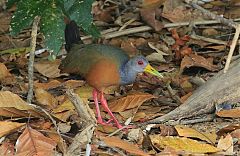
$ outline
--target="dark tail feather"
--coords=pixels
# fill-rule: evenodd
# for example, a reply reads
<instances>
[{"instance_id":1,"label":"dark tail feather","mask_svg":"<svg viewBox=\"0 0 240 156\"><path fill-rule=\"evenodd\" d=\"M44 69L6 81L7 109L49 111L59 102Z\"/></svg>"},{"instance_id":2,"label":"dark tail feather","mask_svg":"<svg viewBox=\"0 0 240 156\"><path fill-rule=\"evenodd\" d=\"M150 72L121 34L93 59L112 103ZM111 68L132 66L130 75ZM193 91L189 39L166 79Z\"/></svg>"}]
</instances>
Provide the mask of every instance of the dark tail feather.
<instances>
[{"instance_id":1,"label":"dark tail feather","mask_svg":"<svg viewBox=\"0 0 240 156\"><path fill-rule=\"evenodd\" d=\"M80 34L79 29L75 21L70 21L67 25L66 23L65 32L65 43L66 41L65 47L66 51L69 51L71 48L73 43L74 44L82 43L82 42L80 38Z\"/></svg>"}]
</instances>

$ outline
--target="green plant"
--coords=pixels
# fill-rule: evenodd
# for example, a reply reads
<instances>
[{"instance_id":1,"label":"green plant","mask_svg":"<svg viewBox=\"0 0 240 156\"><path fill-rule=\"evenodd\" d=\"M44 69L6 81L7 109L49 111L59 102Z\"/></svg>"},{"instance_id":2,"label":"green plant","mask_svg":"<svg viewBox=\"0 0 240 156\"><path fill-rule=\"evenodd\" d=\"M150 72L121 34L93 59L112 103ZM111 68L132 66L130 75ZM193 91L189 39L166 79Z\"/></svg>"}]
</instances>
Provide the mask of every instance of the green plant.
<instances>
[{"instance_id":1,"label":"green plant","mask_svg":"<svg viewBox=\"0 0 240 156\"><path fill-rule=\"evenodd\" d=\"M11 24L11 32L10 30L11 35L16 35L25 28L30 27L32 23L35 16L41 16L40 27L40 32L42 32L45 37L45 47L49 49L49 50L53 50L53 55L57 55L62 45L64 38L64 28L65 26L64 21L64 17L68 17L72 20L75 20L80 27L88 34L92 35L94 37L99 37L100 35L99 31L93 23L93 17L91 13L91 7L94 0L9 0L7 4L8 8L16 4L17 8L12 17Z\"/></svg>"}]
</instances>

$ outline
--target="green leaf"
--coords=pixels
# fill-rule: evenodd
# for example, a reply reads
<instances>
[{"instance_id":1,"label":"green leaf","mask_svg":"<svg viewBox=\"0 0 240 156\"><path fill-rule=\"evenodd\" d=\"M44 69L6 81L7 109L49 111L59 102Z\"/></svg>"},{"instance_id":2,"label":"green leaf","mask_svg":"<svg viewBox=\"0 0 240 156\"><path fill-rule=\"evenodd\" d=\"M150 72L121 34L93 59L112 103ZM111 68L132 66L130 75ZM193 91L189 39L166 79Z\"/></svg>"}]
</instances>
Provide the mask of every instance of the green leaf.
<instances>
[{"instance_id":1,"label":"green leaf","mask_svg":"<svg viewBox=\"0 0 240 156\"><path fill-rule=\"evenodd\" d=\"M72 4L74 4L76 0L64 0L64 8L68 13L70 8L70 7L74 5Z\"/></svg>"},{"instance_id":2,"label":"green leaf","mask_svg":"<svg viewBox=\"0 0 240 156\"><path fill-rule=\"evenodd\" d=\"M8 9L11 8L14 4L18 2L20 0L8 0L7 3L7 7Z\"/></svg>"},{"instance_id":3,"label":"green leaf","mask_svg":"<svg viewBox=\"0 0 240 156\"><path fill-rule=\"evenodd\" d=\"M73 0L70 1L72 2L68 2L69 4L64 8L69 8L67 11L69 15L70 19L76 21L77 23L86 33L91 35L95 37L99 37L100 35L100 33L96 26L93 23L93 17L91 13L92 7L92 3L96 0L84 0L80 1L76 0L73 4Z\"/></svg>"},{"instance_id":4,"label":"green leaf","mask_svg":"<svg viewBox=\"0 0 240 156\"><path fill-rule=\"evenodd\" d=\"M44 15L43 17L42 15L41 26L41 30L43 33L45 37L45 45L47 49L53 50L55 56L56 55L57 55L62 45L63 41L64 31L65 25L63 19L63 14L61 8L56 7L56 6L53 1L53 3L48 5L51 7L47 7L49 8L45 10Z\"/></svg>"},{"instance_id":5,"label":"green leaf","mask_svg":"<svg viewBox=\"0 0 240 156\"><path fill-rule=\"evenodd\" d=\"M20 0L17 4L17 9L12 17L11 26L11 35L16 35L22 30L25 28L29 27L32 23L33 20L35 16L41 16L44 11L46 6L49 5L47 2L32 0Z\"/></svg>"}]
</instances>

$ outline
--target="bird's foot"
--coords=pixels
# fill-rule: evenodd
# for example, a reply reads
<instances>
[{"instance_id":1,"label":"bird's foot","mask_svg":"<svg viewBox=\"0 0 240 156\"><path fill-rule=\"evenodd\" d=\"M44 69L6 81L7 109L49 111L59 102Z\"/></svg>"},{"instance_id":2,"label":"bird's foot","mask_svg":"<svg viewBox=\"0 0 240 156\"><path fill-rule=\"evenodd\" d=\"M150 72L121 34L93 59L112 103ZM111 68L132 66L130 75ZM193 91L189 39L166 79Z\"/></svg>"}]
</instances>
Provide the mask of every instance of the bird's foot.
<instances>
[{"instance_id":1,"label":"bird's foot","mask_svg":"<svg viewBox=\"0 0 240 156\"><path fill-rule=\"evenodd\" d=\"M105 122L101 119L98 119L97 122L98 123L102 125L112 126L112 125L109 121Z\"/></svg>"},{"instance_id":2,"label":"bird's foot","mask_svg":"<svg viewBox=\"0 0 240 156\"><path fill-rule=\"evenodd\" d=\"M135 128L136 127L131 125L125 126L124 126L119 123L110 123L115 121L112 119L110 119L106 122L105 123L102 119L98 119L97 122L102 125L111 126L117 125L115 126L119 129L129 130L127 129L129 129Z\"/></svg>"}]
</instances>

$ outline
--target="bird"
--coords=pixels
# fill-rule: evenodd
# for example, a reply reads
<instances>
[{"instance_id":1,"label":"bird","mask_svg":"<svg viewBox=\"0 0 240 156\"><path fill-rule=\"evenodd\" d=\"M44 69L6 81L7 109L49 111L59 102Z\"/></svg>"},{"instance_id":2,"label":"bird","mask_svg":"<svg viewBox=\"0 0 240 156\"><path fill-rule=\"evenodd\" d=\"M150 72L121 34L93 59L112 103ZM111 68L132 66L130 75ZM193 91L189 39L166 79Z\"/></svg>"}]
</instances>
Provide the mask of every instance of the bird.
<instances>
[{"instance_id":1,"label":"bird","mask_svg":"<svg viewBox=\"0 0 240 156\"><path fill-rule=\"evenodd\" d=\"M120 48L111 45L99 44L88 44L84 45L80 39L79 29L75 21L72 20L67 23L65 29L65 41L66 43L65 48L67 52L67 56L63 59L60 65L61 70L66 73L79 75L83 77L89 85L93 87L92 93L94 102L96 109L97 123L104 125L108 125L109 121L113 121L118 129L124 128L123 127L116 118L111 111L108 106L107 101L104 96L104 89L111 86L115 86L132 84L135 80L138 73L147 72L158 77L163 77L159 72L152 67L144 56L140 55L130 58L125 51ZM111 119L107 122L104 121L100 113L99 102L102 106L106 112L110 115Z\"/></svg>"}]
</instances>

